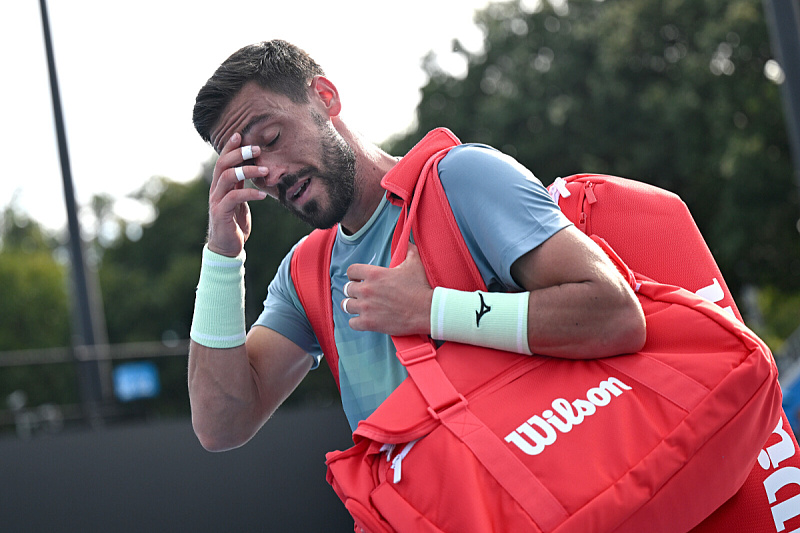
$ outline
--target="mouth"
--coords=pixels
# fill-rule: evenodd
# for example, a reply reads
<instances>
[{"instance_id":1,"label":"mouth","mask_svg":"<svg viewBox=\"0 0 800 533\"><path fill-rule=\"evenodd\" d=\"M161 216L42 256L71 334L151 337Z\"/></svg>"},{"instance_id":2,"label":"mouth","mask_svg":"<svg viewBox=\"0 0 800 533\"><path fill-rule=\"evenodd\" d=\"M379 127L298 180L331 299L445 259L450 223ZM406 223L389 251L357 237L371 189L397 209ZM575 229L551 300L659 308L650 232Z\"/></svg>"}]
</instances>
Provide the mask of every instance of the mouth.
<instances>
[{"instance_id":1,"label":"mouth","mask_svg":"<svg viewBox=\"0 0 800 533\"><path fill-rule=\"evenodd\" d=\"M301 180L296 183L286 191L286 198L288 202L295 203L301 203L308 190L311 179L310 177L306 179Z\"/></svg>"}]
</instances>

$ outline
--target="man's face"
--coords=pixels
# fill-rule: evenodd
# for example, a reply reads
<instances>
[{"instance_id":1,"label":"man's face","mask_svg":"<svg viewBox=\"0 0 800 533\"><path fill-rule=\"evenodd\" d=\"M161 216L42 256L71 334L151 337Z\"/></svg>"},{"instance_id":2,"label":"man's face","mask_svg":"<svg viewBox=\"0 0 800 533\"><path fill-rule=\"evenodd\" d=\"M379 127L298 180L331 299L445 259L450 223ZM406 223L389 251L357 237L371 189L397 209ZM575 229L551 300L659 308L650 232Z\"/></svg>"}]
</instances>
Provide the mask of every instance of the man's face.
<instances>
[{"instance_id":1,"label":"man's face","mask_svg":"<svg viewBox=\"0 0 800 533\"><path fill-rule=\"evenodd\" d=\"M342 220L357 194L355 176L355 154L331 123L313 104L296 104L287 97L271 92L251 83L244 87L226 108L212 134L212 141L218 153L233 133L238 132L242 135L242 146L259 145L262 153L255 159L244 163L266 167L270 170L265 177L252 180L254 185L264 190L304 221L317 228L330 227Z\"/></svg>"}]
</instances>

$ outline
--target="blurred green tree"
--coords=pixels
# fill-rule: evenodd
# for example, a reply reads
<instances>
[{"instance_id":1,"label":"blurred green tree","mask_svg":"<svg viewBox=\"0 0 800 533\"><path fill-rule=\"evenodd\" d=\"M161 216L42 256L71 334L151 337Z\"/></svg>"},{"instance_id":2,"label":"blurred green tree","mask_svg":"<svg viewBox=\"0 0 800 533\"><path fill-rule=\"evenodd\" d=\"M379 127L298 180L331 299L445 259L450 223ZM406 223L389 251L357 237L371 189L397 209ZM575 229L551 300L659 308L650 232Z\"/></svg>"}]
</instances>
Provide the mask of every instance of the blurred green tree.
<instances>
[{"instance_id":1,"label":"blurred green tree","mask_svg":"<svg viewBox=\"0 0 800 533\"><path fill-rule=\"evenodd\" d=\"M532 2L524 1L492 4L475 16L486 37L482 51L467 51L456 41L453 50L467 61L467 75L457 76L444 71L435 55L427 57L423 65L430 80L422 90L415 129L388 144L397 154L406 150L425 132L437 126L449 126L464 142L484 142L514 155L547 184L557 177L582 172L610 173L651 183L679 194L690 207L735 295L746 283L794 291L800 290L800 241L796 224L800 213L778 87L764 75L775 70L760 0L637 0L569 0Z\"/></svg>"},{"instance_id":2,"label":"blurred green tree","mask_svg":"<svg viewBox=\"0 0 800 533\"><path fill-rule=\"evenodd\" d=\"M37 224L12 204L2 214L0 221L0 299L0 351L61 347L70 345L71 332L68 308L67 268L54 258L53 252L58 243ZM8 395L17 390L24 391L31 406L49 402L72 403L77 401L76 377L72 364L65 364L31 367L7 367L0 370L0 401L5 402Z\"/></svg>"}]
</instances>

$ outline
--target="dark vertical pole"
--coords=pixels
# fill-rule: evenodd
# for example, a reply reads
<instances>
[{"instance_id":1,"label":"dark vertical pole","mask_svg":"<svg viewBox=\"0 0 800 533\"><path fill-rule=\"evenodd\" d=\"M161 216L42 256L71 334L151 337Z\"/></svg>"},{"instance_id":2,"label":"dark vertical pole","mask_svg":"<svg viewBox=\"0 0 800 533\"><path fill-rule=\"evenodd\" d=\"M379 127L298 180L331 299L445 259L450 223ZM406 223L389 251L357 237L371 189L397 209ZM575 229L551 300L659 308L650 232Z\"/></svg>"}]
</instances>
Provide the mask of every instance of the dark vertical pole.
<instances>
[{"instance_id":1,"label":"dark vertical pole","mask_svg":"<svg viewBox=\"0 0 800 533\"><path fill-rule=\"evenodd\" d=\"M800 0L763 0L773 51L786 77L781 87L782 94L797 184L800 189ZM800 222L797 227L800 231Z\"/></svg>"},{"instance_id":2,"label":"dark vertical pole","mask_svg":"<svg viewBox=\"0 0 800 533\"><path fill-rule=\"evenodd\" d=\"M44 37L48 64L50 84L62 175L70 238L70 249L73 284L74 309L78 316L73 318L73 345L81 398L85 418L91 425L95 425L101 421L99 408L103 398L103 392L98 360L96 356L97 332L94 322L85 262L83 246L77 212L59 89L47 10L46 0L40 0L40 4Z\"/></svg>"}]
</instances>

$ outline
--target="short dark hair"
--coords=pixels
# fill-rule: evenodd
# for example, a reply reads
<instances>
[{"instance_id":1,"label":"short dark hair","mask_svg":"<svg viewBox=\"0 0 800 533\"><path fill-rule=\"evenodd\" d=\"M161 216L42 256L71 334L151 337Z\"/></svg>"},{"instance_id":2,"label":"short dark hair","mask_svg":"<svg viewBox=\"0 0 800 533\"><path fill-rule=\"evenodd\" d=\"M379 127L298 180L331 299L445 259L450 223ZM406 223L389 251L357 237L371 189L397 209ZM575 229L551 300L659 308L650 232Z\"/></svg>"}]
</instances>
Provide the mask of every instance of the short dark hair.
<instances>
[{"instance_id":1,"label":"short dark hair","mask_svg":"<svg viewBox=\"0 0 800 533\"><path fill-rule=\"evenodd\" d=\"M308 102L307 88L314 76L324 75L322 68L303 50L283 40L272 40L245 46L225 60L198 93L193 112L193 121L195 129L206 142L210 142L211 131L230 102L248 82L254 81L264 88L286 96L296 103Z\"/></svg>"}]
</instances>

